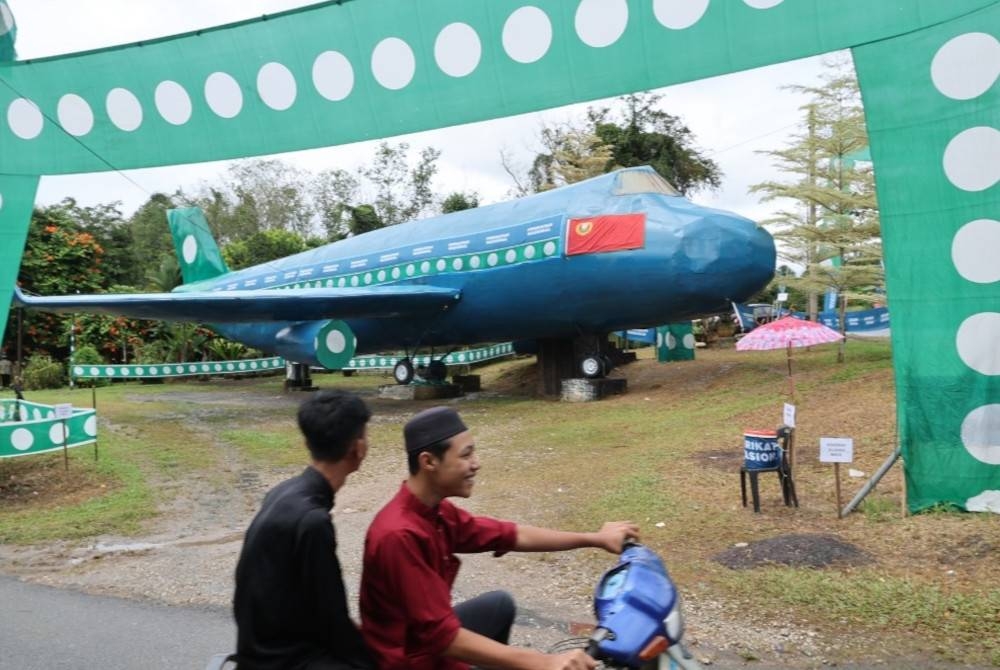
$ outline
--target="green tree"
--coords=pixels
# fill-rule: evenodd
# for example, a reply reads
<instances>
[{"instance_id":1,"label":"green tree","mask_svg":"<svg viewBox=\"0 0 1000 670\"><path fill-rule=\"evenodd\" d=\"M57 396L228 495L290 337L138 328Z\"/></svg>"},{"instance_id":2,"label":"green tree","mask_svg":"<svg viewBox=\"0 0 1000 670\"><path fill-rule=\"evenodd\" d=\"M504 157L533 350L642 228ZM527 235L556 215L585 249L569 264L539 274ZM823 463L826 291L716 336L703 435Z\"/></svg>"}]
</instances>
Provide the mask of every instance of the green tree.
<instances>
[{"instance_id":1,"label":"green tree","mask_svg":"<svg viewBox=\"0 0 1000 670\"><path fill-rule=\"evenodd\" d=\"M175 208L175 197L179 202L183 194L168 195L161 193L155 193L128 219L128 227L131 232L134 258L141 268L157 267L165 257L174 257L175 253L172 239L167 221L167 210Z\"/></svg>"},{"instance_id":2,"label":"green tree","mask_svg":"<svg viewBox=\"0 0 1000 670\"><path fill-rule=\"evenodd\" d=\"M719 187L721 173L716 163L696 149L694 134L680 119L660 109L661 96L649 93L639 93L620 98L615 108L589 108L584 119L554 126L543 127L540 137L541 149L536 155L525 178L520 176L505 154L501 152L501 162L516 184L515 191L520 195L549 189L578 181L623 167L650 165L686 196L700 189Z\"/></svg>"},{"instance_id":3,"label":"green tree","mask_svg":"<svg viewBox=\"0 0 1000 670\"><path fill-rule=\"evenodd\" d=\"M223 247L222 253L225 260L230 269L237 270L267 262L307 250L306 241L295 232L280 229L259 231L242 240L231 242Z\"/></svg>"},{"instance_id":4,"label":"green tree","mask_svg":"<svg viewBox=\"0 0 1000 670\"><path fill-rule=\"evenodd\" d=\"M335 241L344 237L351 231L351 204L357 200L360 186L359 178L342 169L333 169L320 172L313 181L312 186L313 198L321 226L326 232L328 241Z\"/></svg>"},{"instance_id":5,"label":"green tree","mask_svg":"<svg viewBox=\"0 0 1000 670\"><path fill-rule=\"evenodd\" d=\"M465 193L456 191L449 194L442 200L441 209L441 213L446 214L476 208L479 206L479 195L474 192Z\"/></svg>"},{"instance_id":6,"label":"green tree","mask_svg":"<svg viewBox=\"0 0 1000 670\"><path fill-rule=\"evenodd\" d=\"M883 283L882 256L878 208L871 162L856 160L867 151L868 142L862 103L856 77L848 62L832 61L822 76L822 85L814 87L791 87L811 97L803 107L803 131L793 137L791 145L783 149L764 152L774 159L779 169L791 178L786 181L769 181L754 185L751 190L762 194L764 201L782 200L791 204L763 223L774 229L782 258L805 269L802 276L786 278L787 283L807 292L809 313L813 319L818 309L818 293L828 289L837 290L844 299L870 300ZM844 325L842 301L841 321Z\"/></svg>"},{"instance_id":7,"label":"green tree","mask_svg":"<svg viewBox=\"0 0 1000 670\"><path fill-rule=\"evenodd\" d=\"M403 143L393 146L386 142L381 142L370 165L360 170L360 175L371 184L374 194L370 204L376 211L378 219L385 227L415 219L428 213L434 202L432 180L437 171L436 162L440 156L440 151L428 146L421 151L415 165L411 168L408 156L410 145Z\"/></svg>"},{"instance_id":8,"label":"green tree","mask_svg":"<svg viewBox=\"0 0 1000 670\"><path fill-rule=\"evenodd\" d=\"M349 230L352 235L358 235L385 227L374 207L366 204L362 204L350 209Z\"/></svg>"}]
</instances>

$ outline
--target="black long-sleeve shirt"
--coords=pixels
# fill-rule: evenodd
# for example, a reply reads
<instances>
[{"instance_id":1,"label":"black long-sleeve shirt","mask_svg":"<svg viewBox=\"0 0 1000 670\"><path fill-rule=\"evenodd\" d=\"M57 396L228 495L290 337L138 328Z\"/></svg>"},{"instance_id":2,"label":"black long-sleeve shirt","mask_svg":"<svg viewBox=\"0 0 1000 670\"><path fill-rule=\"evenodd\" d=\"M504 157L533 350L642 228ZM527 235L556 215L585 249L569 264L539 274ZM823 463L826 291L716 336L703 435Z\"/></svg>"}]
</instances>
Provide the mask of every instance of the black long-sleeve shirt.
<instances>
[{"instance_id":1,"label":"black long-sleeve shirt","mask_svg":"<svg viewBox=\"0 0 1000 670\"><path fill-rule=\"evenodd\" d=\"M302 668L315 664L325 667L372 667L358 628L350 618L340 566L336 553L336 535L329 512L334 503L334 492L321 474L310 466L301 474L279 484L266 495L262 507L248 529L236 571L234 613L238 629L237 652L240 670L270 670Z\"/></svg>"}]
</instances>

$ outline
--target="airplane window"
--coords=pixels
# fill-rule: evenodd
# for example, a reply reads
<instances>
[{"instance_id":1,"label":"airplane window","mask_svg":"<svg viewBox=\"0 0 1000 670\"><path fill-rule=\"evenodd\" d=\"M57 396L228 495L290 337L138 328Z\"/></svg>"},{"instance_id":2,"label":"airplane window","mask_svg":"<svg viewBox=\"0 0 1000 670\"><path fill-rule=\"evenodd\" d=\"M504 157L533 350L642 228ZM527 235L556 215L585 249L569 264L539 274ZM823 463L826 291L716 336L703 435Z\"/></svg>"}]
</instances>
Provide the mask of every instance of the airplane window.
<instances>
[{"instance_id":1,"label":"airplane window","mask_svg":"<svg viewBox=\"0 0 1000 670\"><path fill-rule=\"evenodd\" d=\"M657 173L642 171L626 171L621 173L616 194L620 195L650 193L654 193L672 196L679 196L680 194L667 180Z\"/></svg>"}]
</instances>

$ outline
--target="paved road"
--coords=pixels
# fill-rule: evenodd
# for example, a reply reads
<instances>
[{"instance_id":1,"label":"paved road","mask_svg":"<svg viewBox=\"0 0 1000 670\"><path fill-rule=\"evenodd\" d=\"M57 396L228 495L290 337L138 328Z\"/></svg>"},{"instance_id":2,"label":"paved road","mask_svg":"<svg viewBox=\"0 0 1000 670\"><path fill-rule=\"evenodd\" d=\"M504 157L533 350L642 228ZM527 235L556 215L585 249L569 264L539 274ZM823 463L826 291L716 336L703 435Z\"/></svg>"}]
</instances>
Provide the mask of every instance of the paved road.
<instances>
[{"instance_id":1,"label":"paved road","mask_svg":"<svg viewBox=\"0 0 1000 670\"><path fill-rule=\"evenodd\" d=\"M171 607L115 598L89 595L25 583L0 576L0 670L71 670L98 669L105 670L202 669L212 654L229 650L235 645L235 630L230 613L222 610Z\"/></svg>"}]
</instances>

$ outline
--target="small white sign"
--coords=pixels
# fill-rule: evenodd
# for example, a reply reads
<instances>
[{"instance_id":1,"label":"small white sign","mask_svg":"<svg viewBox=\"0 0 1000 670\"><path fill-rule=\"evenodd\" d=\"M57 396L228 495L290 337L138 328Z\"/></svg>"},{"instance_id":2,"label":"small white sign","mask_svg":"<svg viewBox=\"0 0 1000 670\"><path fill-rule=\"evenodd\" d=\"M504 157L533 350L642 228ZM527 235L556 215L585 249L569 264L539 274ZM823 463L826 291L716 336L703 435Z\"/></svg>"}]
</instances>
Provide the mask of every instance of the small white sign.
<instances>
[{"instance_id":1,"label":"small white sign","mask_svg":"<svg viewBox=\"0 0 1000 670\"><path fill-rule=\"evenodd\" d=\"M72 403L62 403L53 405L56 419L68 419L72 417Z\"/></svg>"},{"instance_id":2,"label":"small white sign","mask_svg":"<svg viewBox=\"0 0 1000 670\"><path fill-rule=\"evenodd\" d=\"M853 438L840 438L820 437L820 461L828 463L849 463L853 462Z\"/></svg>"},{"instance_id":3,"label":"small white sign","mask_svg":"<svg viewBox=\"0 0 1000 670\"><path fill-rule=\"evenodd\" d=\"M796 427L796 406L785 402L783 412L783 424L791 428Z\"/></svg>"},{"instance_id":4,"label":"small white sign","mask_svg":"<svg viewBox=\"0 0 1000 670\"><path fill-rule=\"evenodd\" d=\"M787 302L788 300L788 293L786 292L779 292L777 295L777 301L780 302Z\"/></svg>"}]
</instances>

